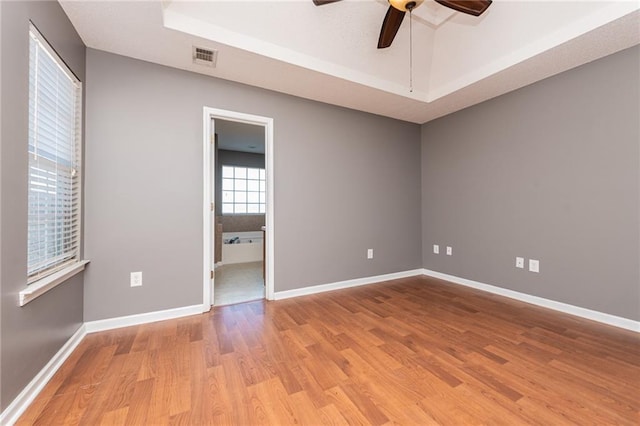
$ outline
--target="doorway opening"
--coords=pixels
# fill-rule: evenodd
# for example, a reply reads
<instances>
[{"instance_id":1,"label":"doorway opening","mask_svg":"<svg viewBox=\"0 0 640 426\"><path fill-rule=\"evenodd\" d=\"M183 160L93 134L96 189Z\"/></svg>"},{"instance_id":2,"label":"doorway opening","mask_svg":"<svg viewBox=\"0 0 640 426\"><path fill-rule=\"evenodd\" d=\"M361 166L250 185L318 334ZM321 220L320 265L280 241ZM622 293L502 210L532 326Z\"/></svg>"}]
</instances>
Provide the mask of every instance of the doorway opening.
<instances>
[{"instance_id":1,"label":"doorway opening","mask_svg":"<svg viewBox=\"0 0 640 426\"><path fill-rule=\"evenodd\" d=\"M204 287L203 292L205 304L218 306L239 303L264 298L273 300L273 119L204 107L204 257Z\"/></svg>"}]
</instances>

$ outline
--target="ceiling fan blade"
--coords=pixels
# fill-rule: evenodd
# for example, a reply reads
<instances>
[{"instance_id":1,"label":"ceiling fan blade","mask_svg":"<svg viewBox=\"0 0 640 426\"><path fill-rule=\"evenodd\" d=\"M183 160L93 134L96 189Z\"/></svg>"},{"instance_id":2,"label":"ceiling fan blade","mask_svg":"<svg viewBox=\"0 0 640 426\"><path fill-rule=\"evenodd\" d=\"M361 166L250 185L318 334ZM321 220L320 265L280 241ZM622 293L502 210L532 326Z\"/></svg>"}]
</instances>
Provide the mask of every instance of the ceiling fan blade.
<instances>
[{"instance_id":1,"label":"ceiling fan blade","mask_svg":"<svg viewBox=\"0 0 640 426\"><path fill-rule=\"evenodd\" d=\"M491 4L493 0L434 0L442 5L463 13L469 14L475 16L480 16Z\"/></svg>"},{"instance_id":2,"label":"ceiling fan blade","mask_svg":"<svg viewBox=\"0 0 640 426\"><path fill-rule=\"evenodd\" d=\"M378 49L390 47L399 29L405 15L405 12L390 6L385 16L380 33L378 44Z\"/></svg>"},{"instance_id":3,"label":"ceiling fan blade","mask_svg":"<svg viewBox=\"0 0 640 426\"><path fill-rule=\"evenodd\" d=\"M313 0L313 3L317 6L321 6L327 4L328 4L339 1L341 0Z\"/></svg>"}]
</instances>

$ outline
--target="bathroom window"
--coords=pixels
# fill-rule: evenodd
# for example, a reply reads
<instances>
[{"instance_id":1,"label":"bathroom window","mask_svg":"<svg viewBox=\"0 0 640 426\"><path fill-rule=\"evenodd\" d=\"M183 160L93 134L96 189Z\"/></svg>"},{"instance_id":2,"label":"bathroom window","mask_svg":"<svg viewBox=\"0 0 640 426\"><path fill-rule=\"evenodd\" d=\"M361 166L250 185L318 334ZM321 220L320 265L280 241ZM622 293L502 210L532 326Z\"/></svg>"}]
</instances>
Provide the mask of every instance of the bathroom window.
<instances>
[{"instance_id":1,"label":"bathroom window","mask_svg":"<svg viewBox=\"0 0 640 426\"><path fill-rule=\"evenodd\" d=\"M234 214L264 214L266 209L266 184L265 169L222 165L222 213L227 215Z\"/></svg>"}]
</instances>

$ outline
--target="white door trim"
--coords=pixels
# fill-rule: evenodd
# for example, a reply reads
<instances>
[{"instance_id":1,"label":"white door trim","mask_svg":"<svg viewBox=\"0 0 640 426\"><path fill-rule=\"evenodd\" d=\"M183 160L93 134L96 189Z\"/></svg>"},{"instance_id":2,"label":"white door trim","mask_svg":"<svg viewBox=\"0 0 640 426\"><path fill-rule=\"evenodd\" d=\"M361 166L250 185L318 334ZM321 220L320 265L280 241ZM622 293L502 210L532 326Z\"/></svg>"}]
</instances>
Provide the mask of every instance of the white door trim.
<instances>
[{"instance_id":1,"label":"white door trim","mask_svg":"<svg viewBox=\"0 0 640 426\"><path fill-rule=\"evenodd\" d=\"M212 154L211 145L212 137L215 133L213 120L219 119L263 126L265 130L265 164L267 184L266 202L267 200L265 223L266 227L265 294L268 300L274 300L274 182L273 139L273 122L272 118L213 108L204 106L203 111L203 312L209 311L213 301L213 294L210 276L210 272L214 267L213 255L215 243L212 238L211 219L212 187L214 183L213 165L211 163Z\"/></svg>"}]
</instances>

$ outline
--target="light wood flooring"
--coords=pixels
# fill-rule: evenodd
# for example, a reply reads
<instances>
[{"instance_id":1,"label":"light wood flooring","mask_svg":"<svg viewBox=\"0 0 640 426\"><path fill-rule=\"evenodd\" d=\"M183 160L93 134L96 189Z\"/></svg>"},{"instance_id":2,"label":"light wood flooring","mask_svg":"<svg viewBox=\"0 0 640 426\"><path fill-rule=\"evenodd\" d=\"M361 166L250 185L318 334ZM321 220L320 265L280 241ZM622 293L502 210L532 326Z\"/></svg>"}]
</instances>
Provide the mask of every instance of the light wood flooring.
<instances>
[{"instance_id":1,"label":"light wood flooring","mask_svg":"<svg viewBox=\"0 0 640 426\"><path fill-rule=\"evenodd\" d=\"M220 266L215 269L214 295L214 305L219 306L233 304L261 299L265 298L265 288L262 273L262 261L258 262L254 262L224 265Z\"/></svg>"},{"instance_id":2,"label":"light wood flooring","mask_svg":"<svg viewBox=\"0 0 640 426\"><path fill-rule=\"evenodd\" d=\"M87 335L17 424L148 425L184 424L283 425L355 424L400 425L452 424L639 425L640 342L637 334L425 277L417 277L275 302L261 301L215 308L207 314Z\"/></svg>"}]
</instances>

